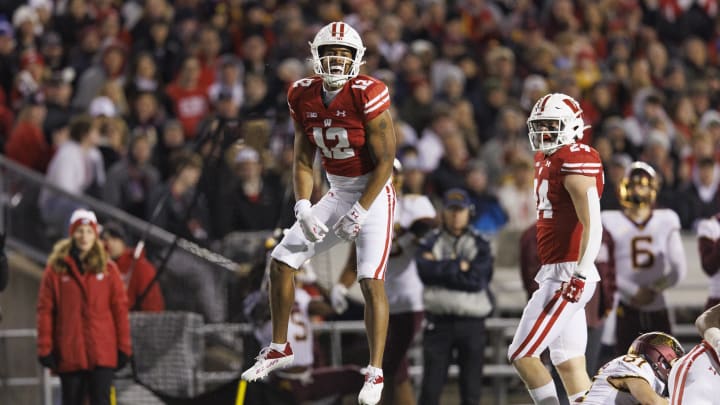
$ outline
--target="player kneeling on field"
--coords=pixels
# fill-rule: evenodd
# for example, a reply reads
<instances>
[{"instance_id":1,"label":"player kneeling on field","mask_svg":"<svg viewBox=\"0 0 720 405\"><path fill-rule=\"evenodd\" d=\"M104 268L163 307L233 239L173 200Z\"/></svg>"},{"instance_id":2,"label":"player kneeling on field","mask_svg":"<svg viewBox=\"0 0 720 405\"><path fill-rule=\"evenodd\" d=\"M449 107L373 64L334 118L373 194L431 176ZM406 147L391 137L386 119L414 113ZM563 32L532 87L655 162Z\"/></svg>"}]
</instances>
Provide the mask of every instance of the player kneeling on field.
<instances>
[{"instance_id":1,"label":"player kneeling on field","mask_svg":"<svg viewBox=\"0 0 720 405\"><path fill-rule=\"evenodd\" d=\"M644 404L668 404L668 399L662 394L667 391L668 377L675 362L684 355L684 350L675 338L662 332L650 332L637 337L629 347L627 354L616 358L602 367L594 378L591 387L585 395L578 399L575 403L603 405L608 404L625 405Z\"/></svg>"}]
</instances>

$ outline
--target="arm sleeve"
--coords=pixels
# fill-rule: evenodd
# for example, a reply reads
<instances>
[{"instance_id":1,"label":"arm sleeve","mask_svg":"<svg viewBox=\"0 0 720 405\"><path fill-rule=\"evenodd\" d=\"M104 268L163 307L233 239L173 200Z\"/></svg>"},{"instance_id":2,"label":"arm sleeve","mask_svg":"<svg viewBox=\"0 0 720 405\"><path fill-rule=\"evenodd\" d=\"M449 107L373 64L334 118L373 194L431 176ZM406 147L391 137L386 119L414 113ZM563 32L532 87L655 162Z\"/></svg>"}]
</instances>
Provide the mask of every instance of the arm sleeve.
<instances>
[{"instance_id":1,"label":"arm sleeve","mask_svg":"<svg viewBox=\"0 0 720 405\"><path fill-rule=\"evenodd\" d=\"M601 247L603 230L600 212L600 208L598 191L596 187L592 187L587 190L588 207L589 211L589 234L585 250L578 263L578 271L580 275L585 275L585 269L593 265Z\"/></svg>"},{"instance_id":2,"label":"arm sleeve","mask_svg":"<svg viewBox=\"0 0 720 405\"><path fill-rule=\"evenodd\" d=\"M697 231L698 241L698 245L700 256L702 269L708 276L712 276L717 273L720 268L720 245L717 240L720 240L720 224L715 217L699 221Z\"/></svg>"},{"instance_id":3,"label":"arm sleeve","mask_svg":"<svg viewBox=\"0 0 720 405\"><path fill-rule=\"evenodd\" d=\"M687 273L687 263L680 233L679 219L678 218L677 228L670 233L668 243L668 259L670 266L670 271L664 278L663 285L657 286L661 290L675 285L685 277Z\"/></svg>"},{"instance_id":4,"label":"arm sleeve","mask_svg":"<svg viewBox=\"0 0 720 405\"><path fill-rule=\"evenodd\" d=\"M386 85L380 81L375 79L368 79L369 83L366 89L362 93L361 99L362 103L362 110L365 116L365 122L368 122L375 118L388 109L389 109L391 101L388 89ZM364 79L355 79L355 81L362 80Z\"/></svg>"},{"instance_id":5,"label":"arm sleeve","mask_svg":"<svg viewBox=\"0 0 720 405\"><path fill-rule=\"evenodd\" d=\"M48 266L44 272L41 280L36 310L37 320L37 349L39 357L43 357L52 353L53 349L54 324L55 302L53 283L52 278L53 278L52 269Z\"/></svg>"}]
</instances>

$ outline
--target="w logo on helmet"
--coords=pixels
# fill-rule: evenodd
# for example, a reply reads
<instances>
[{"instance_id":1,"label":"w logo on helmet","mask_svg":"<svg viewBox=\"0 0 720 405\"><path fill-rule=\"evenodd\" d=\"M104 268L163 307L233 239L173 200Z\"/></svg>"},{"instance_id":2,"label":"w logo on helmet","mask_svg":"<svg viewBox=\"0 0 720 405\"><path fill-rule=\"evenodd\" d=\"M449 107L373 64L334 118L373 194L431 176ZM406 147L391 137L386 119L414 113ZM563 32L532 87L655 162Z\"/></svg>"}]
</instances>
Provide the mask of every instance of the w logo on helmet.
<instances>
[{"instance_id":1,"label":"w logo on helmet","mask_svg":"<svg viewBox=\"0 0 720 405\"><path fill-rule=\"evenodd\" d=\"M338 23L332 23L331 28L331 30L332 36L340 40L342 40L345 34L345 23L341 22L336 22Z\"/></svg>"}]
</instances>

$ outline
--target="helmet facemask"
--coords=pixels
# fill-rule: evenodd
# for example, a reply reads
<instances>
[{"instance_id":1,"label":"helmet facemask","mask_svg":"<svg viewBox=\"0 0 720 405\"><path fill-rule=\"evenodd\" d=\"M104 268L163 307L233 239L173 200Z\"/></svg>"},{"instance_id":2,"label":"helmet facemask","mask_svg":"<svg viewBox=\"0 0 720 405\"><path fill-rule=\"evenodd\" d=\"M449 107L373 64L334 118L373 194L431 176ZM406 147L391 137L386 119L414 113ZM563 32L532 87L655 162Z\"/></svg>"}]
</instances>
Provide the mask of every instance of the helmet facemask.
<instances>
[{"instance_id":1,"label":"helmet facemask","mask_svg":"<svg viewBox=\"0 0 720 405\"><path fill-rule=\"evenodd\" d=\"M648 362L657 377L666 384L672 367L677 360L685 354L684 350L678 341L673 337L667 334L660 332L650 332L640 336L634 340L629 349L628 354L639 356Z\"/></svg>"},{"instance_id":2,"label":"helmet facemask","mask_svg":"<svg viewBox=\"0 0 720 405\"><path fill-rule=\"evenodd\" d=\"M321 77L327 86L333 88L338 88L342 86L349 80L355 77L359 74L365 49L358 33L350 26L341 22L334 22L327 25L320 30L310 44L314 72ZM347 48L350 52L350 56L336 55L324 56L324 51L330 48L336 49L340 47Z\"/></svg>"},{"instance_id":3,"label":"helmet facemask","mask_svg":"<svg viewBox=\"0 0 720 405\"><path fill-rule=\"evenodd\" d=\"M562 146L574 143L582 138L585 127L582 115L582 110L577 102L569 96L559 93L553 93L544 96L536 102L527 121L529 139L533 151L541 151L550 155Z\"/></svg>"},{"instance_id":4,"label":"helmet facemask","mask_svg":"<svg viewBox=\"0 0 720 405\"><path fill-rule=\"evenodd\" d=\"M653 168L642 162L636 162L632 164L627 173L623 178L618 187L618 198L621 205L625 208L641 208L654 206L659 188L659 181Z\"/></svg>"},{"instance_id":5,"label":"helmet facemask","mask_svg":"<svg viewBox=\"0 0 720 405\"><path fill-rule=\"evenodd\" d=\"M564 129L566 125L563 118L548 118L545 117L536 119L529 119L527 123L529 131L529 135L532 151L552 151L568 142L564 137Z\"/></svg>"}]
</instances>

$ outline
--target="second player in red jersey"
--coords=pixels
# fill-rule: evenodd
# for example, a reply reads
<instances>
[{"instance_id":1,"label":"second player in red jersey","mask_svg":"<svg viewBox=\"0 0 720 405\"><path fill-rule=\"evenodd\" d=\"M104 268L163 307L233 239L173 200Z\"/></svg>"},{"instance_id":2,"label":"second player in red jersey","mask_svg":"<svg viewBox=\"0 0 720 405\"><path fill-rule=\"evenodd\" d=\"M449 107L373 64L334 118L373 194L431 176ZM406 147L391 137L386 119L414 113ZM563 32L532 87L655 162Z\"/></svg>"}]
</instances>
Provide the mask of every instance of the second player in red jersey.
<instances>
[{"instance_id":1,"label":"second player in red jersey","mask_svg":"<svg viewBox=\"0 0 720 405\"><path fill-rule=\"evenodd\" d=\"M597 151L577 141L582 139L585 127L580 107L576 100L564 94L554 93L544 96L536 102L527 121L532 150L536 151L534 188L537 206L537 248L541 266L535 278L539 286L528 302L508 351L508 357L525 383L534 402L540 404L559 404L558 396L550 374L538 357L549 347L551 361L564 383L570 402L579 397L591 386L585 367L585 352L587 340L587 325L584 308L592 296L600 278L594 263L601 247L602 233L599 200L604 181L602 165Z\"/></svg>"}]
</instances>

